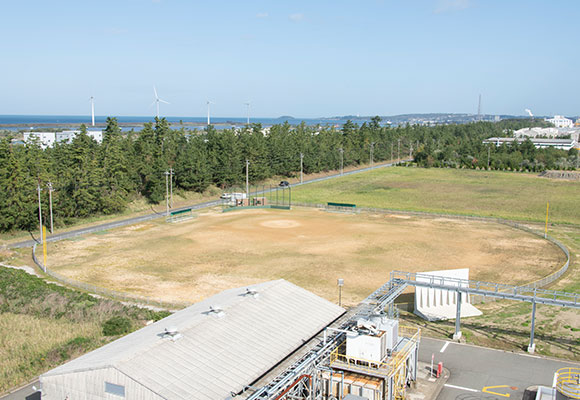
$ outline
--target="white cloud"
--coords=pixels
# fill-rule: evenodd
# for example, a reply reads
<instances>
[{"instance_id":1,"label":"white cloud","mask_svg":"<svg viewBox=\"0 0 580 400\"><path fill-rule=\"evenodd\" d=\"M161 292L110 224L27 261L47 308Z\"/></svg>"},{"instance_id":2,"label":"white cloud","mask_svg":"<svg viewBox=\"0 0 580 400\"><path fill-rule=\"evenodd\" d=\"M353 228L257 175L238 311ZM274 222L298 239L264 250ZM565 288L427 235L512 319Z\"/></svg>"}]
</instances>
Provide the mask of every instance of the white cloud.
<instances>
[{"instance_id":1,"label":"white cloud","mask_svg":"<svg viewBox=\"0 0 580 400\"><path fill-rule=\"evenodd\" d=\"M290 20L296 22L302 21L304 18L304 14L300 13L293 13L295 14L290 14L289 17Z\"/></svg>"},{"instance_id":2,"label":"white cloud","mask_svg":"<svg viewBox=\"0 0 580 400\"><path fill-rule=\"evenodd\" d=\"M464 10L471 7L473 4L471 0L440 0L437 8L433 11L437 14L451 11L455 11Z\"/></svg>"},{"instance_id":3,"label":"white cloud","mask_svg":"<svg viewBox=\"0 0 580 400\"><path fill-rule=\"evenodd\" d=\"M269 14L266 12L256 13L256 18L268 18Z\"/></svg>"}]
</instances>

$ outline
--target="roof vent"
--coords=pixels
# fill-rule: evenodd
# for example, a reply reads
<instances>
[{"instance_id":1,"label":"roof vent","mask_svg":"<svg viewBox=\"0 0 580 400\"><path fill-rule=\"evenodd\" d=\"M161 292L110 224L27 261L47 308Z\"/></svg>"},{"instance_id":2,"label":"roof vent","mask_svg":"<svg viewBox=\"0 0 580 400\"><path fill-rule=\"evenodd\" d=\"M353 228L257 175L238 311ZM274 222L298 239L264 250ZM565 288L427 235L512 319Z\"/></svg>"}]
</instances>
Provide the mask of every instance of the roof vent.
<instances>
[{"instance_id":1,"label":"roof vent","mask_svg":"<svg viewBox=\"0 0 580 400\"><path fill-rule=\"evenodd\" d=\"M258 291L252 288L247 288L246 291L245 295L255 297L253 298L258 298L259 296L259 295Z\"/></svg>"},{"instance_id":2,"label":"roof vent","mask_svg":"<svg viewBox=\"0 0 580 400\"><path fill-rule=\"evenodd\" d=\"M166 327L163 334L165 338L170 338L174 341L175 341L181 338L182 336L177 329L177 327L173 326L168 326L170 327Z\"/></svg>"},{"instance_id":3,"label":"roof vent","mask_svg":"<svg viewBox=\"0 0 580 400\"><path fill-rule=\"evenodd\" d=\"M214 306L210 306L210 313L211 313L219 317L221 317L225 316L225 313L223 309L218 305L212 305Z\"/></svg>"}]
</instances>

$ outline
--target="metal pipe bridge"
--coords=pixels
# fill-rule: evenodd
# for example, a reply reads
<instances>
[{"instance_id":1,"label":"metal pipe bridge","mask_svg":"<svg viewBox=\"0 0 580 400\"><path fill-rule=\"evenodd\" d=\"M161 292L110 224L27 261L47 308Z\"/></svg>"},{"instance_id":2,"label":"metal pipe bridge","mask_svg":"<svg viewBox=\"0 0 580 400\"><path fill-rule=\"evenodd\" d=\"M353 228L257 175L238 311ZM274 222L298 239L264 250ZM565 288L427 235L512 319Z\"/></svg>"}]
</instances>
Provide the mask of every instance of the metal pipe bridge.
<instances>
[{"instance_id":1,"label":"metal pipe bridge","mask_svg":"<svg viewBox=\"0 0 580 400\"><path fill-rule=\"evenodd\" d=\"M535 348L534 340L536 304L542 304L580 309L580 294L576 293L549 290L528 286L518 286L472 280L468 280L417 273L398 271L391 271L389 284L393 287L399 287L414 286L452 291L457 293L455 330L454 339L461 338L460 323L460 318L462 294L475 295L486 297L522 301L532 303L531 330L528 352L533 353Z\"/></svg>"},{"instance_id":2,"label":"metal pipe bridge","mask_svg":"<svg viewBox=\"0 0 580 400\"><path fill-rule=\"evenodd\" d=\"M560 291L542 289L526 286L516 286L487 282L435 276L425 274L396 271L390 273L390 280L370 295L344 317L338 329L333 329L331 335L325 330L321 336L317 345L269 383L248 396L245 400L256 400L279 399L289 394L289 388L294 387L298 381L308 379L309 390L308 399L317 399L314 383L311 378L312 371L322 366L330 357L332 352L345 338L345 330L360 318L368 317L373 314L383 312L387 306L392 313L395 299L409 286L415 286L453 291L457 293L456 336L460 336L460 317L461 295L466 294L528 302L532 303L532 319L530 343L528 350L533 353L534 345L535 313L537 304L576 308L580 308L580 294Z\"/></svg>"}]
</instances>

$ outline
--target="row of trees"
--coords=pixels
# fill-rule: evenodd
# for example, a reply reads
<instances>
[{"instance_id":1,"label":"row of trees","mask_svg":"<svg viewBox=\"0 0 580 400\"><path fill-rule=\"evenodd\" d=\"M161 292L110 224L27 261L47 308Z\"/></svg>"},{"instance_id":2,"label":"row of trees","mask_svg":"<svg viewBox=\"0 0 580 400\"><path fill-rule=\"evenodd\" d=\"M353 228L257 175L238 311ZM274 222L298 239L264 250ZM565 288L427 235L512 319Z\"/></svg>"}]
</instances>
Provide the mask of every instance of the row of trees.
<instances>
[{"instance_id":1,"label":"row of trees","mask_svg":"<svg viewBox=\"0 0 580 400\"><path fill-rule=\"evenodd\" d=\"M547 169L576 169L578 165L578 151L574 148L566 152L552 147L537 149L529 138L520 143L515 141L511 144L503 144L497 148L494 144L484 144L483 140L492 136L501 137L511 136L514 129L519 129L532 122L524 120L508 120L498 123L485 123L436 127L430 129L428 135L421 136L425 139L414 154L415 161L419 166L432 167L475 168L520 171L543 171Z\"/></svg>"},{"instance_id":2,"label":"row of trees","mask_svg":"<svg viewBox=\"0 0 580 400\"><path fill-rule=\"evenodd\" d=\"M489 123L432 127L409 126L393 128L382 127L378 116L360 126L349 121L339 130L329 127L284 124L272 126L266 135L258 123L240 130L228 129L218 131L211 126L203 131L192 132L184 129L172 129L166 119L157 119L137 132L122 133L115 118L109 118L100 144L88 136L84 126L73 141L42 150L39 144L13 145L9 137L0 141L0 232L37 227L38 209L37 185L43 188L43 211L48 209L47 182L54 187L53 197L55 225L63 225L89 216L122 212L133 199L142 196L152 203L163 202L165 195L165 171L172 168L175 173L174 185L178 190L202 192L212 185L223 188L243 182L245 178L245 161L250 160L249 176L253 183L274 176L293 176L299 171L301 153L305 174L340 168L341 156L345 166L369 163L371 156L375 162L401 157L405 158L412 152L418 164L426 166L486 166L488 147L481 144L483 138L502 135L505 125ZM536 150L525 143L513 148L491 149L492 164L520 167L527 162L546 168L559 168L567 156L565 152L554 150ZM510 129L525 126L530 121L511 122Z\"/></svg>"}]
</instances>

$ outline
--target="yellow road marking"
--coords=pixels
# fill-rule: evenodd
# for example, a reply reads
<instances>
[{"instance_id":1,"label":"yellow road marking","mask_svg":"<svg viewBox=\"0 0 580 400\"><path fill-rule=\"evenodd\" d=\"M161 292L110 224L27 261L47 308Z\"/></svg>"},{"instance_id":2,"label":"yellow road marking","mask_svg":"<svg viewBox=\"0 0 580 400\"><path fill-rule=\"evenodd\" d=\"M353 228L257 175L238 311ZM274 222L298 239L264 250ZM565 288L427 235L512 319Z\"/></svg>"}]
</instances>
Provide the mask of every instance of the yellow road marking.
<instances>
[{"instance_id":1,"label":"yellow road marking","mask_svg":"<svg viewBox=\"0 0 580 400\"><path fill-rule=\"evenodd\" d=\"M483 388L482 391L482 392L492 394L503 397L509 398L511 394L507 393L507 394L495 392L489 389L509 388L509 386L507 385L498 385L496 386L488 386Z\"/></svg>"}]
</instances>

